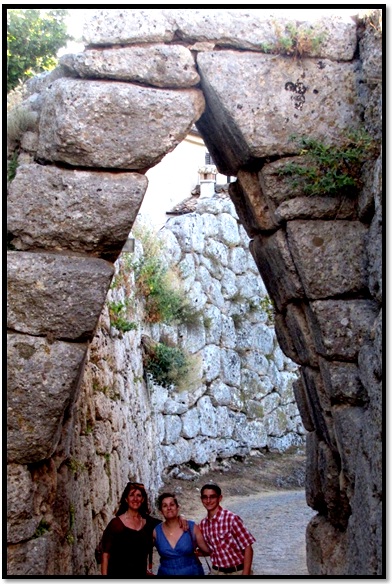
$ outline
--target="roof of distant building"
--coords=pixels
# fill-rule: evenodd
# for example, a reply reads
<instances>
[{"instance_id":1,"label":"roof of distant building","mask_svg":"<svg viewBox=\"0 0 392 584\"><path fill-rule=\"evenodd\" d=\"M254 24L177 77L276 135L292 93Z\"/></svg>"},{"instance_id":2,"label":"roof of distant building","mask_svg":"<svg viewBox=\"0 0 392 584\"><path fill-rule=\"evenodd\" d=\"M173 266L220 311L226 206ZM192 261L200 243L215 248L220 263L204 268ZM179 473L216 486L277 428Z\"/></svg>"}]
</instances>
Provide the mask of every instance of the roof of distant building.
<instances>
[{"instance_id":1,"label":"roof of distant building","mask_svg":"<svg viewBox=\"0 0 392 584\"><path fill-rule=\"evenodd\" d=\"M197 202L200 196L200 185L197 185L193 190L190 197L185 199L176 205L169 211L166 212L166 215L180 215L194 212L196 208ZM229 183L225 183L227 184L215 185L215 196L222 198L230 199L228 192Z\"/></svg>"}]
</instances>

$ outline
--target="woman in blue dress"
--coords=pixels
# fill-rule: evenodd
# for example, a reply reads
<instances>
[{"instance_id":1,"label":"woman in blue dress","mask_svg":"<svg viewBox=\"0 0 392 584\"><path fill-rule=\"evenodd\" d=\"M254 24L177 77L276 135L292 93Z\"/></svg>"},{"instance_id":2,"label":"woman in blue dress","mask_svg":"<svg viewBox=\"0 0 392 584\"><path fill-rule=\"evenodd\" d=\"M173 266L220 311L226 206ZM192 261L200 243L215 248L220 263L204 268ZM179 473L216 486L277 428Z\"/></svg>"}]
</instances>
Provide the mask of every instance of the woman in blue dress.
<instances>
[{"instance_id":1,"label":"woman in blue dress","mask_svg":"<svg viewBox=\"0 0 392 584\"><path fill-rule=\"evenodd\" d=\"M175 495L171 493L162 493L158 499L158 508L161 512L164 518L163 522L155 527L153 534L154 542L160 557L160 563L157 576L169 576L177 575L186 576L190 575L199 576L204 576L203 566L195 553L195 549L198 548L206 555L210 555L210 550L205 541L198 526L194 521L188 520L189 529L185 532L180 525L178 518L179 506Z\"/></svg>"}]
</instances>

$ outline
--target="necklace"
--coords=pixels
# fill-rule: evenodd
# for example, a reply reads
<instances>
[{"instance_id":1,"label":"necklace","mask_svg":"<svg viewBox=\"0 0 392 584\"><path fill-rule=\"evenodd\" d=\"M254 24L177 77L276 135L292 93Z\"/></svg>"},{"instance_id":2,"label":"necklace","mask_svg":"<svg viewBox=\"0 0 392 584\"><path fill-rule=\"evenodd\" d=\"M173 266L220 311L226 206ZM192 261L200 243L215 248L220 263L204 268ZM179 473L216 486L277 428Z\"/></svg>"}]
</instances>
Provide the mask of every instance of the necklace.
<instances>
[{"instance_id":1,"label":"necklace","mask_svg":"<svg viewBox=\"0 0 392 584\"><path fill-rule=\"evenodd\" d=\"M176 525L172 527L172 529L171 531L169 527L166 522L165 524L165 528L167 531L169 535L173 535L175 533L175 529L180 525Z\"/></svg>"}]
</instances>

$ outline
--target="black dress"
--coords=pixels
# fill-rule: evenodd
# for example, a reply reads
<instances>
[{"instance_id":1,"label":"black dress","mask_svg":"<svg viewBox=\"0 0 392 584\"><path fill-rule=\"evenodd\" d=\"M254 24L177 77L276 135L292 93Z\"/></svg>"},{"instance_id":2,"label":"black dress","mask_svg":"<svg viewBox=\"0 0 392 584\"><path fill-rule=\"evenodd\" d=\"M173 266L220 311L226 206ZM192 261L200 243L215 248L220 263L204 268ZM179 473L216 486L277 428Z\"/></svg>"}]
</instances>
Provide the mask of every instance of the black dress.
<instances>
[{"instance_id":1,"label":"black dress","mask_svg":"<svg viewBox=\"0 0 392 584\"><path fill-rule=\"evenodd\" d=\"M103 533L102 544L102 551L109 554L108 571L108 577L117 578L146 578L147 557L152 546L152 536L155 525L154 519L146 516L146 523L141 530L134 530L125 526L119 517L112 519Z\"/></svg>"}]
</instances>

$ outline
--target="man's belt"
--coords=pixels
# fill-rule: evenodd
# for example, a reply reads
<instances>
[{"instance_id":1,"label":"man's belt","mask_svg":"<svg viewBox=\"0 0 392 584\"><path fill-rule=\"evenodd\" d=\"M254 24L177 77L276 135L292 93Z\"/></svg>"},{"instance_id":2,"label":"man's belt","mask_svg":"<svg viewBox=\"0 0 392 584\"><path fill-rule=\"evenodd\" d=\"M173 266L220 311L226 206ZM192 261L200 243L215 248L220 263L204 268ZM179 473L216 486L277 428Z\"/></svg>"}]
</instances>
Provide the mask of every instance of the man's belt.
<instances>
[{"instance_id":1,"label":"man's belt","mask_svg":"<svg viewBox=\"0 0 392 584\"><path fill-rule=\"evenodd\" d=\"M232 573L234 572L243 570L243 564L241 564L234 567L226 567L228 568L222 567L218 567L213 565L212 568L217 571L224 573Z\"/></svg>"}]
</instances>

